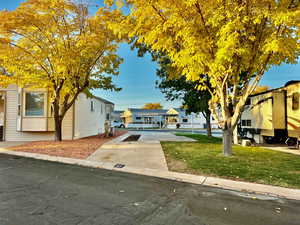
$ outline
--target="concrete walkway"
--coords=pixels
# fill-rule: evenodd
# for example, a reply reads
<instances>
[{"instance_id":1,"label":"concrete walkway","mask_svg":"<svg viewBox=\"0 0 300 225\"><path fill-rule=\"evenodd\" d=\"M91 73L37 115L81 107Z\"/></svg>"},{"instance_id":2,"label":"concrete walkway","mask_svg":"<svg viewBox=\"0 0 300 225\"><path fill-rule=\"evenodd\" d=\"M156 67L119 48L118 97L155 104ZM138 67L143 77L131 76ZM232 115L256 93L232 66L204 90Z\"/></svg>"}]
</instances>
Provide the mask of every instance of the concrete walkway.
<instances>
[{"instance_id":1,"label":"concrete walkway","mask_svg":"<svg viewBox=\"0 0 300 225\"><path fill-rule=\"evenodd\" d=\"M277 151L288 153L298 155L300 156L300 149L291 149L287 147L274 147L276 146L272 147L274 146L270 147L266 146L267 147L262 146L262 148L268 149L272 150Z\"/></svg>"},{"instance_id":2,"label":"concrete walkway","mask_svg":"<svg viewBox=\"0 0 300 225\"><path fill-rule=\"evenodd\" d=\"M117 164L121 164L132 167L138 168L142 168L155 169L163 171L168 171L168 169L164 154L161 146L160 141L186 141L190 142L195 140L189 138L183 137L178 137L171 133L151 132L135 131L131 131L126 134L119 137L103 145L94 153L86 160L101 162L107 162ZM132 142L123 142L124 139L131 135L141 135L138 141Z\"/></svg>"},{"instance_id":3,"label":"concrete walkway","mask_svg":"<svg viewBox=\"0 0 300 225\"><path fill-rule=\"evenodd\" d=\"M0 149L4 149L15 146L21 145L25 143L27 142L22 141L24 142L18 141L8 141L10 142L4 141L5 142L0 141Z\"/></svg>"}]
</instances>

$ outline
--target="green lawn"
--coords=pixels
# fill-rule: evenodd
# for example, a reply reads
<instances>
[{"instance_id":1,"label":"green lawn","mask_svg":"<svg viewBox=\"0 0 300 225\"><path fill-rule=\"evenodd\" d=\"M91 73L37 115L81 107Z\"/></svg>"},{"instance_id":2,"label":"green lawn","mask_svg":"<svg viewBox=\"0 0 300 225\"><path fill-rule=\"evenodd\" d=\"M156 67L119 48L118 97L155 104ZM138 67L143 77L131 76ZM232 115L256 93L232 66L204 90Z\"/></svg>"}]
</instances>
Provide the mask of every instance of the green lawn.
<instances>
[{"instance_id":1,"label":"green lawn","mask_svg":"<svg viewBox=\"0 0 300 225\"><path fill-rule=\"evenodd\" d=\"M224 157L222 153L222 140L216 137L208 138L205 135L177 133L176 135L189 137L198 140L194 143L190 142L161 142L168 162L169 168L174 171L208 175L247 181L252 182L288 187L300 188L300 157L296 155L274 151L257 147L251 147L233 146L233 157Z\"/></svg>"}]
</instances>

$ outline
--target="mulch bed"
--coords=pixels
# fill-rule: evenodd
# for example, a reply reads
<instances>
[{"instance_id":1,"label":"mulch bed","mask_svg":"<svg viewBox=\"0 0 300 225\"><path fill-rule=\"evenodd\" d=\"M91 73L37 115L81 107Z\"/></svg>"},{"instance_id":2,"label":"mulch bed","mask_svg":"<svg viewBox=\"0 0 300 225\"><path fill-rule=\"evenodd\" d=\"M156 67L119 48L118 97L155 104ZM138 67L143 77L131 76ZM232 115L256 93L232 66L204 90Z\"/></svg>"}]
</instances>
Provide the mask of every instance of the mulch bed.
<instances>
[{"instance_id":1,"label":"mulch bed","mask_svg":"<svg viewBox=\"0 0 300 225\"><path fill-rule=\"evenodd\" d=\"M84 138L75 140L66 140L61 142L53 141L37 141L26 143L25 144L8 148L8 149L16 151L27 152L32 153L45 154L53 156L66 157L70 158L85 159L93 153L100 147L105 143L113 139L126 133L128 131L116 131L116 135L112 137L106 138L103 134Z\"/></svg>"}]
</instances>

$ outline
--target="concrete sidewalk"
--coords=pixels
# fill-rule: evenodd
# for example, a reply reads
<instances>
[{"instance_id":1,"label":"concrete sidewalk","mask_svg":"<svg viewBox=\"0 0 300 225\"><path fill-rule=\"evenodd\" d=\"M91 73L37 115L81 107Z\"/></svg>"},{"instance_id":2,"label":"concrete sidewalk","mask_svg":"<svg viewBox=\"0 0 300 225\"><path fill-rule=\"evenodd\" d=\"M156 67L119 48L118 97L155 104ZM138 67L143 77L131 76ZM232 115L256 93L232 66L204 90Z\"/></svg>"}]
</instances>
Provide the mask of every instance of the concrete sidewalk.
<instances>
[{"instance_id":1,"label":"concrete sidewalk","mask_svg":"<svg viewBox=\"0 0 300 225\"><path fill-rule=\"evenodd\" d=\"M26 143L28 142L16 141L8 141L10 142L6 141L0 141L0 149L3 149L16 146L21 145L25 143Z\"/></svg>"},{"instance_id":2,"label":"concrete sidewalk","mask_svg":"<svg viewBox=\"0 0 300 225\"><path fill-rule=\"evenodd\" d=\"M278 146L280 147L272 146L273 147L265 146L260 146L263 148L272 150L277 151L288 153L296 155L299 155L300 157L300 149L291 149L287 147Z\"/></svg>"},{"instance_id":3,"label":"concrete sidewalk","mask_svg":"<svg viewBox=\"0 0 300 225\"><path fill-rule=\"evenodd\" d=\"M86 160L92 161L103 162L107 162L115 164L121 164L132 167L137 168L144 168L155 169L163 171L168 171L168 169L163 150L161 146L160 141L196 141L190 138L182 137L178 137L171 133L146 132L140 131L131 131L126 134L119 137L103 145ZM132 142L123 142L124 139L131 135L141 135L138 141Z\"/></svg>"}]
</instances>

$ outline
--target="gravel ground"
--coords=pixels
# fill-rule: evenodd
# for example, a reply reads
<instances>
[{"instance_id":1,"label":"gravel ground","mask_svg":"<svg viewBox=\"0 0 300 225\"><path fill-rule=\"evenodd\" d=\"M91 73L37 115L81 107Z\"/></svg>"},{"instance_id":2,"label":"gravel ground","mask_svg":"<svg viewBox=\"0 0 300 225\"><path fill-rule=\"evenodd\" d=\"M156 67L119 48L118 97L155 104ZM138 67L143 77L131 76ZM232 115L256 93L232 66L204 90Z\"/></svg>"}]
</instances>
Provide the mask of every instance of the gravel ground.
<instances>
[{"instance_id":1,"label":"gravel ground","mask_svg":"<svg viewBox=\"0 0 300 225\"><path fill-rule=\"evenodd\" d=\"M54 141L41 141L31 142L21 145L13 147L8 148L8 149L17 151L33 153L45 154L53 156L66 157L70 158L85 159L93 153L100 147L105 143L127 132L128 131L117 131L115 136L113 137L106 138L102 135L93 136L76 140L68 140L60 142Z\"/></svg>"}]
</instances>

